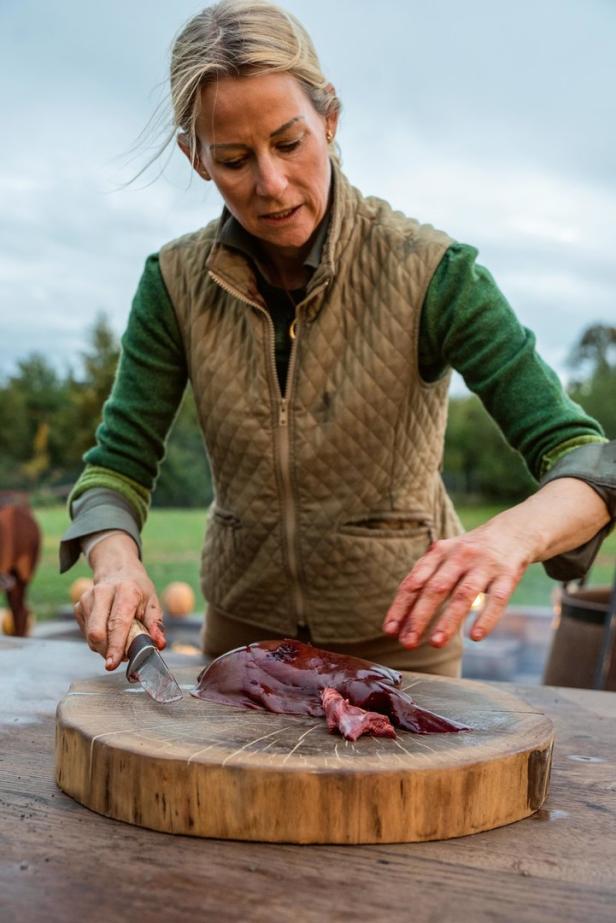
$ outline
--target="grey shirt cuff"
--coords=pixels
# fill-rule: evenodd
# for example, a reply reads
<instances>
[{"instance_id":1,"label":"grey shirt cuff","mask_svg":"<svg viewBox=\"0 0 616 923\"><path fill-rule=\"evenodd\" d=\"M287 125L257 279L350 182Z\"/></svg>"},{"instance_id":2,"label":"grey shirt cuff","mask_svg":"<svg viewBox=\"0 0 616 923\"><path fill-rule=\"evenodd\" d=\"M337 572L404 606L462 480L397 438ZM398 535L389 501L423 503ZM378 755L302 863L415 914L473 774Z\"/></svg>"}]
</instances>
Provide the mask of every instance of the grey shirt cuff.
<instances>
[{"instance_id":1,"label":"grey shirt cuff","mask_svg":"<svg viewBox=\"0 0 616 923\"><path fill-rule=\"evenodd\" d=\"M72 523L62 537L59 550L60 573L64 573L74 565L81 555L81 540L92 533L111 529L119 529L129 534L136 543L141 557L141 542L138 521L131 505L123 496L112 490L105 488L91 488L71 504Z\"/></svg>"},{"instance_id":2,"label":"grey shirt cuff","mask_svg":"<svg viewBox=\"0 0 616 923\"><path fill-rule=\"evenodd\" d=\"M546 572L553 579L565 582L585 576L592 564L603 541L613 527L616 519L616 440L606 443L593 443L581 446L559 459L541 481L540 487L561 477L572 477L582 480L595 490L607 506L611 519L592 539L577 548L554 557L542 563Z\"/></svg>"}]
</instances>

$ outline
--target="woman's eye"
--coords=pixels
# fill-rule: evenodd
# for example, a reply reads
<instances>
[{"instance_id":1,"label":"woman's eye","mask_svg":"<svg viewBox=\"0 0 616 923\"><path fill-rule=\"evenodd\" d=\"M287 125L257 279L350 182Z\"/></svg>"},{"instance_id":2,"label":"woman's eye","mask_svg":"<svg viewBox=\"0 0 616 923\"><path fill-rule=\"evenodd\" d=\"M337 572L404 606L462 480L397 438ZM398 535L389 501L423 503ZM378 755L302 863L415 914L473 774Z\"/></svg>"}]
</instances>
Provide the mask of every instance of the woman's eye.
<instances>
[{"instance_id":1,"label":"woman's eye","mask_svg":"<svg viewBox=\"0 0 616 923\"><path fill-rule=\"evenodd\" d=\"M240 159L232 161L224 161L222 166L232 169L239 169L246 161L245 157Z\"/></svg>"},{"instance_id":2,"label":"woman's eye","mask_svg":"<svg viewBox=\"0 0 616 923\"><path fill-rule=\"evenodd\" d=\"M284 152L288 152L293 150L297 148L300 144L302 139L297 139L292 141L284 142L279 143L278 148Z\"/></svg>"},{"instance_id":3,"label":"woman's eye","mask_svg":"<svg viewBox=\"0 0 616 923\"><path fill-rule=\"evenodd\" d=\"M304 138L302 138L277 143L277 149L284 153L289 153L298 148ZM234 160L220 161L220 162L223 167L233 170L238 170L247 162L248 158L246 157L242 157Z\"/></svg>"}]
</instances>

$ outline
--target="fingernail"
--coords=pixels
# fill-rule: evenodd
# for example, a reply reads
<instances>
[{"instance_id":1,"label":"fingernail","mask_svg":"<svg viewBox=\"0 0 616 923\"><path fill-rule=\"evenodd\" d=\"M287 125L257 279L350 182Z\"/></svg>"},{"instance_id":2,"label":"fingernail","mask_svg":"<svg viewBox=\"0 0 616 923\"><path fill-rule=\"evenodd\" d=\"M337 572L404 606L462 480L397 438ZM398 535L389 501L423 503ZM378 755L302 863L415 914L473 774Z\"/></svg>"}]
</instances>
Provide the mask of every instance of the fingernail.
<instances>
[{"instance_id":1,"label":"fingernail","mask_svg":"<svg viewBox=\"0 0 616 923\"><path fill-rule=\"evenodd\" d=\"M485 635L485 629L477 628L472 630L471 636L473 640L478 641L482 640Z\"/></svg>"},{"instance_id":2,"label":"fingernail","mask_svg":"<svg viewBox=\"0 0 616 923\"><path fill-rule=\"evenodd\" d=\"M109 656L106 660L105 664L105 668L109 670L113 667L113 658Z\"/></svg>"},{"instance_id":3,"label":"fingernail","mask_svg":"<svg viewBox=\"0 0 616 923\"><path fill-rule=\"evenodd\" d=\"M409 632L402 637L401 640L403 644L409 646L414 645L418 642L418 637L416 632Z\"/></svg>"},{"instance_id":4,"label":"fingernail","mask_svg":"<svg viewBox=\"0 0 616 923\"><path fill-rule=\"evenodd\" d=\"M431 643L436 645L441 644L445 640L446 636L443 631L437 631L432 635L431 639Z\"/></svg>"}]
</instances>

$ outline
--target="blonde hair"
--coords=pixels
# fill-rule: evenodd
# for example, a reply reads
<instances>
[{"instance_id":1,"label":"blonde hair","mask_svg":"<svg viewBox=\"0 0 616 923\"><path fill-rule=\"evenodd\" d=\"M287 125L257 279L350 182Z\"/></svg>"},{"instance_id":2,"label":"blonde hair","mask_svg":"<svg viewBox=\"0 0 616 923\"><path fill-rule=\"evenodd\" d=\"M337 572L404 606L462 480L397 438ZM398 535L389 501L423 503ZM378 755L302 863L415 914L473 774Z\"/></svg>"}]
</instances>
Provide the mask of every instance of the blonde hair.
<instances>
[{"instance_id":1,"label":"blonde hair","mask_svg":"<svg viewBox=\"0 0 616 923\"><path fill-rule=\"evenodd\" d=\"M221 0L192 17L178 34L171 47L170 88L171 114L164 143L140 172L138 176L156 161L175 138L178 131L186 136L192 165L196 163L198 148L196 129L200 108L200 91L205 85L222 77L254 75L275 72L288 72L296 78L319 114L325 117L339 113L341 105L331 85L324 76L311 38L296 17L267 0Z\"/></svg>"}]
</instances>

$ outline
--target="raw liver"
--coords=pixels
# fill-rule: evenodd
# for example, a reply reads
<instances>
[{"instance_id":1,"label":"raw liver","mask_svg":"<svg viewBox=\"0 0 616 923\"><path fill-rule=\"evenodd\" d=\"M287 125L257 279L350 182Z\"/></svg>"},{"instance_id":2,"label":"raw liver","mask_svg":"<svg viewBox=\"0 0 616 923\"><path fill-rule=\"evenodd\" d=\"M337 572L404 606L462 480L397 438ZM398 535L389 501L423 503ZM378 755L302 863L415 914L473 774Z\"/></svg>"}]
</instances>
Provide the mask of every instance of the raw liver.
<instances>
[{"instance_id":1,"label":"raw liver","mask_svg":"<svg viewBox=\"0 0 616 923\"><path fill-rule=\"evenodd\" d=\"M410 696L400 690L401 675L396 671L359 658L332 653L295 640L255 642L226 653L218 658L201 672L192 694L197 697L235 706L256 709L265 709L273 712L321 717L324 713L321 697L322 691L330 686L353 705L388 716L392 725L419 734L468 730L466 726L456 723L417 706Z\"/></svg>"}]
</instances>

